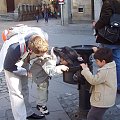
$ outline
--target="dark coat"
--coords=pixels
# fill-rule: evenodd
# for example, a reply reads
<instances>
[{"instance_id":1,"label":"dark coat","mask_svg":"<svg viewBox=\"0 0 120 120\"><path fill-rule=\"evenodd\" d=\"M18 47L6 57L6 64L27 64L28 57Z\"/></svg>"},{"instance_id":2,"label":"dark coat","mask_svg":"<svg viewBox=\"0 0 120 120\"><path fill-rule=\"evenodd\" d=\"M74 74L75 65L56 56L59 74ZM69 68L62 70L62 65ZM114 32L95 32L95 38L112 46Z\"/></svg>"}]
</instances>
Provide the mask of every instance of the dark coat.
<instances>
[{"instance_id":1,"label":"dark coat","mask_svg":"<svg viewBox=\"0 0 120 120\"><path fill-rule=\"evenodd\" d=\"M4 63L4 69L8 71L12 72L17 70L17 66L15 65L18 61L19 60L20 60L21 55L20 48L20 44L18 43L13 43L15 44L10 45L7 51L7 52ZM30 33L32 34L28 34L25 38L26 47L28 47L28 42L31 36L35 34L36 33Z\"/></svg>"},{"instance_id":2,"label":"dark coat","mask_svg":"<svg viewBox=\"0 0 120 120\"><path fill-rule=\"evenodd\" d=\"M95 28L97 31L105 26L109 24L109 22L110 18L113 13L113 10L111 5L109 1L110 0L103 0L103 4L101 10L100 17L95 26ZM120 0L111 0L113 4L115 7L115 9L116 13L120 14ZM107 41L107 40L102 37L98 35L97 39L96 40L97 43L111 44L111 43ZM115 44L119 44L120 46L120 39L119 42L113 43Z\"/></svg>"},{"instance_id":3,"label":"dark coat","mask_svg":"<svg viewBox=\"0 0 120 120\"><path fill-rule=\"evenodd\" d=\"M40 14L40 12L38 8L35 13L36 16L39 16Z\"/></svg>"}]
</instances>

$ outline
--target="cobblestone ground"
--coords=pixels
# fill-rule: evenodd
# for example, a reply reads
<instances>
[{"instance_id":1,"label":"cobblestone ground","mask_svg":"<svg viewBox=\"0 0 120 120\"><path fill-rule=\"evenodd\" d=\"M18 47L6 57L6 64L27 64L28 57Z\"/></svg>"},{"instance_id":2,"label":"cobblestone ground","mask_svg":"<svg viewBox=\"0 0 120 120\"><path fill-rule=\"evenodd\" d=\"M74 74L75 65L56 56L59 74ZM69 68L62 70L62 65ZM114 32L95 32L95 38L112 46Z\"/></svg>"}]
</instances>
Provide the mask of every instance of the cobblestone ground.
<instances>
[{"instance_id":1,"label":"cobblestone ground","mask_svg":"<svg viewBox=\"0 0 120 120\"><path fill-rule=\"evenodd\" d=\"M61 95L58 99L63 108L71 119L72 120L86 120L86 118L80 116L81 112L80 114L79 107L79 94L73 94L67 95L69 94L63 94L65 95ZM115 105L107 110L104 116L104 120L120 120L119 115L120 117L120 108L116 106L120 101L117 101L116 99L116 105ZM117 100L120 96L120 95L117 95Z\"/></svg>"},{"instance_id":2,"label":"cobblestone ground","mask_svg":"<svg viewBox=\"0 0 120 120\"><path fill-rule=\"evenodd\" d=\"M79 106L79 94L64 94L66 95L61 95L58 99L63 108L71 119L72 120L86 120L85 116L82 116L82 118L78 115L80 115Z\"/></svg>"},{"instance_id":3,"label":"cobblestone ground","mask_svg":"<svg viewBox=\"0 0 120 120\"><path fill-rule=\"evenodd\" d=\"M5 79L4 74L2 71L0 74L0 97L1 97L7 93L8 93L8 89L7 88Z\"/></svg>"}]
</instances>

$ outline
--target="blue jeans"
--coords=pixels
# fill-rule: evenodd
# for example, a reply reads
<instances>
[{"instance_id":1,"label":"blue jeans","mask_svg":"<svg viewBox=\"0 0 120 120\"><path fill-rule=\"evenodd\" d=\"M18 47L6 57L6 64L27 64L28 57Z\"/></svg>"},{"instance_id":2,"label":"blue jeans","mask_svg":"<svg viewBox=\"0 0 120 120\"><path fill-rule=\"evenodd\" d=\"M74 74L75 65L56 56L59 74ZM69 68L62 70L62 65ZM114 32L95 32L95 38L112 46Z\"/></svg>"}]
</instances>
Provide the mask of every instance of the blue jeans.
<instances>
[{"instance_id":1,"label":"blue jeans","mask_svg":"<svg viewBox=\"0 0 120 120\"><path fill-rule=\"evenodd\" d=\"M39 20L39 16L36 16L37 23Z\"/></svg>"},{"instance_id":2,"label":"blue jeans","mask_svg":"<svg viewBox=\"0 0 120 120\"><path fill-rule=\"evenodd\" d=\"M102 47L106 47L112 49L113 54L113 58L116 63L117 77L117 87L120 91L120 45L113 45L101 44Z\"/></svg>"}]
</instances>

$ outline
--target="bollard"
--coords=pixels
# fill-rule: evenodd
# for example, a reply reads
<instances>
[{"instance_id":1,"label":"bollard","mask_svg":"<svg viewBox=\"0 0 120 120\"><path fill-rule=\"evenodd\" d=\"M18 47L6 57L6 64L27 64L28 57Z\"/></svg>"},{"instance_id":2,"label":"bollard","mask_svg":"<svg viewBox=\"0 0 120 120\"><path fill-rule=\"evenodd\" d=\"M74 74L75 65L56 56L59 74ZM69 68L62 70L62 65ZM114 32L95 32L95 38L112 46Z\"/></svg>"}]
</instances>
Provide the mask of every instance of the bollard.
<instances>
[{"instance_id":1,"label":"bollard","mask_svg":"<svg viewBox=\"0 0 120 120\"><path fill-rule=\"evenodd\" d=\"M29 5L29 14L30 20L34 20L33 10L33 6L31 5Z\"/></svg>"},{"instance_id":2,"label":"bollard","mask_svg":"<svg viewBox=\"0 0 120 120\"><path fill-rule=\"evenodd\" d=\"M22 8L20 4L18 7L18 21L21 21L22 17Z\"/></svg>"},{"instance_id":3,"label":"bollard","mask_svg":"<svg viewBox=\"0 0 120 120\"><path fill-rule=\"evenodd\" d=\"M31 19L35 20L34 19L34 6L32 4L30 7L31 12L30 16L31 14Z\"/></svg>"},{"instance_id":4,"label":"bollard","mask_svg":"<svg viewBox=\"0 0 120 120\"><path fill-rule=\"evenodd\" d=\"M30 9L29 4L26 4L26 20L31 20L30 15Z\"/></svg>"},{"instance_id":5,"label":"bollard","mask_svg":"<svg viewBox=\"0 0 120 120\"><path fill-rule=\"evenodd\" d=\"M22 11L25 12L25 4L22 4Z\"/></svg>"},{"instance_id":6,"label":"bollard","mask_svg":"<svg viewBox=\"0 0 120 120\"><path fill-rule=\"evenodd\" d=\"M26 17L25 15L26 13L26 8L25 4L22 4L22 21L24 21Z\"/></svg>"},{"instance_id":7,"label":"bollard","mask_svg":"<svg viewBox=\"0 0 120 120\"><path fill-rule=\"evenodd\" d=\"M26 4L26 12L28 15L30 11L29 7L29 4Z\"/></svg>"}]
</instances>

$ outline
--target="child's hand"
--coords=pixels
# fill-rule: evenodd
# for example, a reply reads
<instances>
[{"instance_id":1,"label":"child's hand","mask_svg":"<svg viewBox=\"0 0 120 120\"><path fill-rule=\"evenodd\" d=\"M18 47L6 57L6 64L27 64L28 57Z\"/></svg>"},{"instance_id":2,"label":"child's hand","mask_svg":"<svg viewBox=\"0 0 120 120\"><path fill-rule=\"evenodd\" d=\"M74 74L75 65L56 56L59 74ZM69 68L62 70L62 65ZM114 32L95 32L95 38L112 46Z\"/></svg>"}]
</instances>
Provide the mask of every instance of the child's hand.
<instances>
[{"instance_id":1,"label":"child's hand","mask_svg":"<svg viewBox=\"0 0 120 120\"><path fill-rule=\"evenodd\" d=\"M56 66L56 71L58 74L62 74L63 71L68 71L69 69L67 66L63 65L60 65Z\"/></svg>"},{"instance_id":2,"label":"child's hand","mask_svg":"<svg viewBox=\"0 0 120 120\"><path fill-rule=\"evenodd\" d=\"M29 70L27 73L27 74L29 78L32 78L32 74Z\"/></svg>"},{"instance_id":3,"label":"child's hand","mask_svg":"<svg viewBox=\"0 0 120 120\"><path fill-rule=\"evenodd\" d=\"M95 27L96 21L93 21L92 23L93 29Z\"/></svg>"},{"instance_id":4,"label":"child's hand","mask_svg":"<svg viewBox=\"0 0 120 120\"><path fill-rule=\"evenodd\" d=\"M92 47L94 54L96 52L98 48L96 47Z\"/></svg>"},{"instance_id":5,"label":"child's hand","mask_svg":"<svg viewBox=\"0 0 120 120\"><path fill-rule=\"evenodd\" d=\"M84 63L83 63L79 65L83 68L81 69L88 68L88 65Z\"/></svg>"},{"instance_id":6,"label":"child's hand","mask_svg":"<svg viewBox=\"0 0 120 120\"><path fill-rule=\"evenodd\" d=\"M69 69L67 66L63 65L59 65L61 69L61 71L68 71Z\"/></svg>"}]
</instances>

